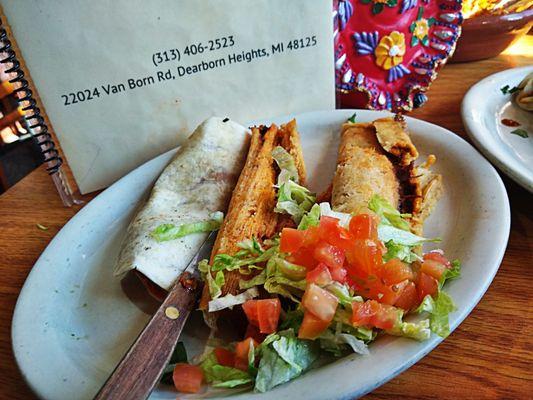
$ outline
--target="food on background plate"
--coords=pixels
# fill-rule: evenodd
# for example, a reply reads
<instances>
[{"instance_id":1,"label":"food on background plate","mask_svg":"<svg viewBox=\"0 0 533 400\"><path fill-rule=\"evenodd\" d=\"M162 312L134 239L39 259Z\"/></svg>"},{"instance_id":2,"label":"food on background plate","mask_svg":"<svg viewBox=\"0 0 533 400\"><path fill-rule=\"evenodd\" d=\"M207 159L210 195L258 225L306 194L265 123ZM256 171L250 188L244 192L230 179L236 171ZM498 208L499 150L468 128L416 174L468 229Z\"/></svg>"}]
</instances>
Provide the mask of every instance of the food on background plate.
<instances>
[{"instance_id":1,"label":"food on background plate","mask_svg":"<svg viewBox=\"0 0 533 400\"><path fill-rule=\"evenodd\" d=\"M282 139L274 139L290 125L254 128L250 153L234 193L211 259L201 262L199 266L206 282L202 306L213 331L204 353L189 364L181 362L172 366L175 387L180 391L198 392L202 380L216 388L252 388L256 391L264 392L301 375L320 358L340 357L351 352L368 355L367 345L382 333L426 341L432 332L444 337L449 333L448 314L455 309L452 299L442 290L446 280L458 277L460 266L458 261L449 262L441 249L422 254L421 244L439 241L422 237L422 224L443 191L441 177L429 171L435 156L422 165L413 165L419 154L409 138L402 120L381 119L370 123L348 123L343 126L337 169L331 190L331 202L316 203L316 196L303 186L305 175L299 144L288 148ZM224 342L217 338L217 319L236 321L244 315L248 324L235 342ZM295 143L300 143L294 125L292 137ZM404 319L407 314L421 314L414 318Z\"/></svg>"},{"instance_id":2,"label":"food on background plate","mask_svg":"<svg viewBox=\"0 0 533 400\"><path fill-rule=\"evenodd\" d=\"M533 111L533 72L527 75L520 83L518 86L518 89L515 95L515 100L517 105L521 108L527 111Z\"/></svg>"},{"instance_id":3,"label":"food on background plate","mask_svg":"<svg viewBox=\"0 0 533 400\"><path fill-rule=\"evenodd\" d=\"M243 165L250 136L246 128L230 120L212 117L203 122L180 148L172 160L157 180L147 201L137 213L128 227L115 268L115 275L120 276L131 270L136 270L143 282L154 295L162 296L168 290L196 253L210 231L218 229L222 221L222 214L226 209L233 189Z\"/></svg>"}]
</instances>

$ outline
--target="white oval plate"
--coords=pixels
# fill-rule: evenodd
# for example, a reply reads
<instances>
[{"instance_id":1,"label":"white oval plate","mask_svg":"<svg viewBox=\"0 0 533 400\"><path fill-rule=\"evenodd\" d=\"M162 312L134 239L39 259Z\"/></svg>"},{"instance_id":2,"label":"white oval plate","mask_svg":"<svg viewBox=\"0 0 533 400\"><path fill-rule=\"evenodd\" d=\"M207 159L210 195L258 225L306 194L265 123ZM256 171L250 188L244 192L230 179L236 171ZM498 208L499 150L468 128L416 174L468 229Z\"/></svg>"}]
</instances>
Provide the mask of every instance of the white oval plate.
<instances>
[{"instance_id":1,"label":"white oval plate","mask_svg":"<svg viewBox=\"0 0 533 400\"><path fill-rule=\"evenodd\" d=\"M533 113L521 109L514 104L509 94L505 95L499 90L507 84L511 88L518 85L527 74L533 71L533 66L506 70L487 77L470 88L463 100L461 108L462 119L467 132L480 151L513 180L526 189L533 193ZM518 128L505 126L500 122L504 118L514 119L523 125L519 127L529 132L529 138L523 138L509 132Z\"/></svg>"},{"instance_id":2,"label":"white oval plate","mask_svg":"<svg viewBox=\"0 0 533 400\"><path fill-rule=\"evenodd\" d=\"M175 152L171 151L156 158L136 169L99 195L66 224L49 245L33 268L18 299L12 327L13 346L17 362L28 383L39 396L46 399L89 399L93 397L150 317L124 295L120 282L111 275L122 237L137 205L145 198L153 183ZM443 174L446 187L445 195L426 225L426 234L443 238L441 246L449 257L462 259L463 271L461 279L451 282L446 288L456 301L459 310L451 315L452 330L470 313L490 284L502 260L510 230L510 212L507 194L500 178L492 166L461 138L443 128L418 120L407 118L412 136L423 158L432 152L438 156L436 170ZM435 347L442 340L434 336L426 342L418 342L404 338L382 337L370 346L370 356L352 355L307 373L293 381L265 394L240 394L238 398L277 399L340 399L361 396L392 378L416 362ZM296 116L308 170L310 187L316 191L323 190L331 180L335 166L340 124L354 113L350 110L306 113ZM190 356L199 353L207 332L196 314L183 335ZM168 387L161 386L152 394L151 399L175 399L177 394ZM385 112L357 111L358 121L369 121L389 114ZM287 117L273 119L277 123L288 121Z\"/></svg>"}]
</instances>

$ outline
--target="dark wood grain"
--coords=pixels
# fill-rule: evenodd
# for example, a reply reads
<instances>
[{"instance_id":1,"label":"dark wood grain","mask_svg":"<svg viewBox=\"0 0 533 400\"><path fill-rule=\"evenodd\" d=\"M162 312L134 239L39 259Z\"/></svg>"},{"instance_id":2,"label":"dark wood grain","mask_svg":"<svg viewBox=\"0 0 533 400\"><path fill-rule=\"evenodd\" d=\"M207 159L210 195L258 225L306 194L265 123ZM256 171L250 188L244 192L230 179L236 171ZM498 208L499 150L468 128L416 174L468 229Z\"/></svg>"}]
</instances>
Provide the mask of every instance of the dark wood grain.
<instances>
[{"instance_id":1,"label":"dark wood grain","mask_svg":"<svg viewBox=\"0 0 533 400\"><path fill-rule=\"evenodd\" d=\"M408 370L364 398L368 399L531 399L533 376L533 336L530 331L533 324L533 299L530 286L533 261L533 248L532 195L504 177L511 203L512 223L508 247L501 266L490 288L474 310L451 336L428 355ZM43 170L39 168L0 197L0 399L27 400L36 399L24 382L16 366L11 348L10 327L15 302L26 277L40 254L58 231L81 207L64 208L54 190L52 182ZM429 103L410 115L445 127L466 139L460 116L460 102L469 87L488 75L513 67L533 64L533 56L523 56L533 48L533 37L527 36L514 47L524 55L502 55L490 60L445 66L429 91ZM38 230L36 222L49 227L47 231ZM83 197L88 202L95 194ZM358 378L355 370L353 380Z\"/></svg>"},{"instance_id":2,"label":"dark wood grain","mask_svg":"<svg viewBox=\"0 0 533 400\"><path fill-rule=\"evenodd\" d=\"M177 342L186 321L196 302L201 286L198 274L194 276L188 272L185 272L168 294L166 298L157 311L126 354L95 398L95 400L124 400L128 399L137 400L146 399L158 382L163 370L168 363L172 352ZM170 318L165 312L171 307L180 312L177 318Z\"/></svg>"}]
</instances>

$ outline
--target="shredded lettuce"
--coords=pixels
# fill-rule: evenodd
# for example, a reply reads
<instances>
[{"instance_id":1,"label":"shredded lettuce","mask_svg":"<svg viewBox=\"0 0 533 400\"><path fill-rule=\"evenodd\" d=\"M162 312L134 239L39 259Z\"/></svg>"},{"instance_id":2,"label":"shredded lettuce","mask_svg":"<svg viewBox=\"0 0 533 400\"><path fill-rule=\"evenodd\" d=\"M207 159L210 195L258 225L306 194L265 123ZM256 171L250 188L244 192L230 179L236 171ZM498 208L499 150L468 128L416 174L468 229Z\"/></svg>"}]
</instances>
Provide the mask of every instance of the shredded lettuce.
<instances>
[{"instance_id":1,"label":"shredded lettuce","mask_svg":"<svg viewBox=\"0 0 533 400\"><path fill-rule=\"evenodd\" d=\"M255 237L252 237L252 239L247 239L242 241L237 244L239 248L243 250L248 253L242 253L245 254L252 255L254 256L258 256L264 253L264 250L260 243L257 241Z\"/></svg>"},{"instance_id":2,"label":"shredded lettuce","mask_svg":"<svg viewBox=\"0 0 533 400\"><path fill-rule=\"evenodd\" d=\"M217 211L211 215L209 220L202 221L178 225L170 224L161 224L149 233L158 242L160 242L172 240L196 233L211 232L219 229L223 220L223 212Z\"/></svg>"},{"instance_id":3,"label":"shredded lettuce","mask_svg":"<svg viewBox=\"0 0 533 400\"><path fill-rule=\"evenodd\" d=\"M326 291L327 290L335 296L336 296L340 304L344 306L351 306L352 302L356 301L359 302L363 302L363 298L360 296L354 296L346 285L341 284L337 282L333 282L325 287Z\"/></svg>"},{"instance_id":4,"label":"shredded lettuce","mask_svg":"<svg viewBox=\"0 0 533 400\"><path fill-rule=\"evenodd\" d=\"M299 185L298 173L293 158L286 150L279 146L272 150L272 157L276 162L281 171L278 177L276 186L278 189L278 197L276 206L274 211L280 213L285 213L291 215L296 224L299 224L305 214L311 210L316 200L316 196L303 186Z\"/></svg>"},{"instance_id":5,"label":"shredded lettuce","mask_svg":"<svg viewBox=\"0 0 533 400\"><path fill-rule=\"evenodd\" d=\"M215 299L219 297L222 293L221 289L225 282L224 273L221 271L217 271L214 278L213 277L211 267L208 262L208 260L201 260L198 264L198 268L202 275L202 279L207 283L211 299Z\"/></svg>"},{"instance_id":6,"label":"shredded lettuce","mask_svg":"<svg viewBox=\"0 0 533 400\"><path fill-rule=\"evenodd\" d=\"M339 219L339 225L343 227L348 227L352 216L351 214L341 212L333 211L331 208L330 204L326 202L323 202L319 204L320 210L320 215L323 216L327 216Z\"/></svg>"},{"instance_id":7,"label":"shredded lettuce","mask_svg":"<svg viewBox=\"0 0 533 400\"><path fill-rule=\"evenodd\" d=\"M336 332L332 332L329 328L319 336L319 340L321 348L337 356L341 356L350 348L354 353L365 355L369 354L368 348L364 341L359 339L350 333Z\"/></svg>"},{"instance_id":8,"label":"shredded lettuce","mask_svg":"<svg viewBox=\"0 0 533 400\"><path fill-rule=\"evenodd\" d=\"M222 297L215 298L211 300L208 304L209 312L213 312L221 310L227 308L233 308L233 306L245 303L246 301L254 298L258 296L259 294L257 287L252 287L244 292L237 295L228 294ZM220 270L217 274L222 272Z\"/></svg>"},{"instance_id":9,"label":"shredded lettuce","mask_svg":"<svg viewBox=\"0 0 533 400\"><path fill-rule=\"evenodd\" d=\"M299 231L300 230L305 230L313 226L318 226L320 217L321 216L320 207L316 202L308 212L304 214L298 226Z\"/></svg>"},{"instance_id":10,"label":"shredded lettuce","mask_svg":"<svg viewBox=\"0 0 533 400\"><path fill-rule=\"evenodd\" d=\"M442 287L446 281L456 279L460 277L461 271L461 264L459 260L453 260L451 263L451 267L450 269L446 269L440 279L439 283L439 287L442 288Z\"/></svg>"},{"instance_id":11,"label":"shredded lettuce","mask_svg":"<svg viewBox=\"0 0 533 400\"><path fill-rule=\"evenodd\" d=\"M280 169L278 180L284 182L290 180L294 181L298 183L299 179L298 171L295 164L294 159L283 147L277 145L272 151L272 156L275 161Z\"/></svg>"},{"instance_id":12,"label":"shredded lettuce","mask_svg":"<svg viewBox=\"0 0 533 400\"><path fill-rule=\"evenodd\" d=\"M417 323L411 322L407 322L403 321L391 329L386 331L389 334L397 336L401 336L410 338L422 341L429 339L431 334L430 328L430 323L428 319L425 319Z\"/></svg>"},{"instance_id":13,"label":"shredded lettuce","mask_svg":"<svg viewBox=\"0 0 533 400\"><path fill-rule=\"evenodd\" d=\"M299 308L295 308L297 309L287 311L279 327L280 330L291 329L295 332L297 332L302 324L304 312Z\"/></svg>"},{"instance_id":14,"label":"shredded lettuce","mask_svg":"<svg viewBox=\"0 0 533 400\"><path fill-rule=\"evenodd\" d=\"M317 344L311 341L296 339L293 329L288 330L279 332L275 336L271 336L269 341L266 340L261 346L261 357L255 382L255 390L261 392L265 392L276 386L289 381L300 375L309 368L318 357L320 351Z\"/></svg>"},{"instance_id":15,"label":"shredded lettuce","mask_svg":"<svg viewBox=\"0 0 533 400\"><path fill-rule=\"evenodd\" d=\"M435 299L431 295L427 295L423 300L419 307L415 311L419 313L424 312L429 313L429 322L431 331L444 338L450 334L449 321L449 314L457 309L451 297L445 292L440 289Z\"/></svg>"},{"instance_id":16,"label":"shredded lettuce","mask_svg":"<svg viewBox=\"0 0 533 400\"><path fill-rule=\"evenodd\" d=\"M414 234L408 231L402 230L390 225L380 223L378 226L378 235L379 239L385 243L392 241L396 244L400 245L409 246L417 246L427 242L437 242L441 240L437 238L433 239L428 239Z\"/></svg>"},{"instance_id":17,"label":"shredded lettuce","mask_svg":"<svg viewBox=\"0 0 533 400\"><path fill-rule=\"evenodd\" d=\"M383 224L389 225L405 231L409 231L410 227L408 222L403 219L403 215L394 207L390 204L384 199L378 195L373 195L369 202L368 206L370 210L377 214L380 218L380 222Z\"/></svg>"},{"instance_id":18,"label":"shredded lettuce","mask_svg":"<svg viewBox=\"0 0 533 400\"><path fill-rule=\"evenodd\" d=\"M206 381L214 386L219 388L226 387L226 388L238 386L250 383L253 381L253 377L248 373L235 368L224 366L219 364L214 353L212 351L204 360L200 365L201 369L203 370Z\"/></svg>"},{"instance_id":19,"label":"shredded lettuce","mask_svg":"<svg viewBox=\"0 0 533 400\"><path fill-rule=\"evenodd\" d=\"M245 267L248 269L253 268L262 269L254 265L268 260L275 254L279 253L279 245L275 245L263 251L260 254L256 256L247 249L243 249L233 256L226 254L217 254L213 260L212 271L218 271L225 270L229 271L239 269L241 273L246 274L246 271L241 267Z\"/></svg>"},{"instance_id":20,"label":"shredded lettuce","mask_svg":"<svg viewBox=\"0 0 533 400\"><path fill-rule=\"evenodd\" d=\"M383 260L386 262L394 258L396 258L409 264L421 259L421 257L413 251L413 246L404 245L396 243L392 240L385 243L387 251L383 256Z\"/></svg>"}]
</instances>

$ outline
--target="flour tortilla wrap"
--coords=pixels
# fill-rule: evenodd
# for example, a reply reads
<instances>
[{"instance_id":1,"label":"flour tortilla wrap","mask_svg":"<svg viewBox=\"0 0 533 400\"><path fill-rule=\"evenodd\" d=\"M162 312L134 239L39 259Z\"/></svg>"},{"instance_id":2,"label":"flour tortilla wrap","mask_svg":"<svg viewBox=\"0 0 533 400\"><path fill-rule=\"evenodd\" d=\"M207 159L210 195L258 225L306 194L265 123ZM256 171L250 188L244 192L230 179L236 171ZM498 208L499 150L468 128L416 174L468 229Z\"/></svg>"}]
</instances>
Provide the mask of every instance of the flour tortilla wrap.
<instances>
[{"instance_id":1,"label":"flour tortilla wrap","mask_svg":"<svg viewBox=\"0 0 533 400\"><path fill-rule=\"evenodd\" d=\"M213 117L203 122L180 148L171 162L164 170L156 182L148 200L130 223L123 241L114 274L120 276L131 270L135 269L161 288L169 290L177 278L186 267L207 237L208 233L194 233L175 240L157 242L149 233L162 224L173 224L178 225L208 220L215 211L225 212L233 189L244 164L250 136L245 128L234 122Z\"/></svg>"}]
</instances>

